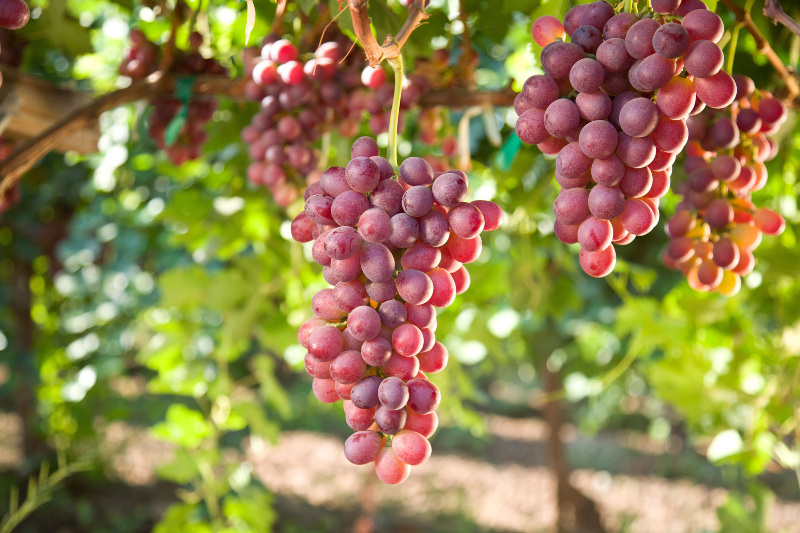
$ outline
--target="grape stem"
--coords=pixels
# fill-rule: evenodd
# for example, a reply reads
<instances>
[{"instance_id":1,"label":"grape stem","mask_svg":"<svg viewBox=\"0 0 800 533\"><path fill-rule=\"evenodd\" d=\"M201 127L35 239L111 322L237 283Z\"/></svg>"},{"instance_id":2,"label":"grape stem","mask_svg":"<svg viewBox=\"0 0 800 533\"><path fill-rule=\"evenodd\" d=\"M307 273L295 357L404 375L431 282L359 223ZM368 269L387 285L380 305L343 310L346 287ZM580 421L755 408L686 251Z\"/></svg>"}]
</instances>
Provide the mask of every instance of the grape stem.
<instances>
[{"instance_id":1,"label":"grape stem","mask_svg":"<svg viewBox=\"0 0 800 533\"><path fill-rule=\"evenodd\" d=\"M390 118L390 122L388 134L387 157L394 168L398 167L397 151L398 135L398 127L404 70L403 66L402 55L400 54L390 60L394 72L395 80L395 87Z\"/></svg>"},{"instance_id":2,"label":"grape stem","mask_svg":"<svg viewBox=\"0 0 800 533\"><path fill-rule=\"evenodd\" d=\"M742 24L754 38L757 50L766 57L786 85L789 93L785 96L784 101L791 103L800 93L800 86L797 81L789 71L772 48L767 40L757 27L751 17L749 12L744 10L732 0L721 0L723 4L727 7Z\"/></svg>"},{"instance_id":3,"label":"grape stem","mask_svg":"<svg viewBox=\"0 0 800 533\"><path fill-rule=\"evenodd\" d=\"M373 33L370 19L367 12L367 0L347 0L353 24L354 32L361 43L370 66L376 67L385 59L393 59L400 55L400 50L412 32L428 18L425 8L426 0L415 0L408 8L408 17L396 36L387 36L384 45L379 45Z\"/></svg>"},{"instance_id":4,"label":"grape stem","mask_svg":"<svg viewBox=\"0 0 800 533\"><path fill-rule=\"evenodd\" d=\"M728 50L727 65L726 69L729 74L733 75L733 71L734 59L738 42L738 38L742 25L741 23L737 23L732 30L731 37Z\"/></svg>"}]
</instances>

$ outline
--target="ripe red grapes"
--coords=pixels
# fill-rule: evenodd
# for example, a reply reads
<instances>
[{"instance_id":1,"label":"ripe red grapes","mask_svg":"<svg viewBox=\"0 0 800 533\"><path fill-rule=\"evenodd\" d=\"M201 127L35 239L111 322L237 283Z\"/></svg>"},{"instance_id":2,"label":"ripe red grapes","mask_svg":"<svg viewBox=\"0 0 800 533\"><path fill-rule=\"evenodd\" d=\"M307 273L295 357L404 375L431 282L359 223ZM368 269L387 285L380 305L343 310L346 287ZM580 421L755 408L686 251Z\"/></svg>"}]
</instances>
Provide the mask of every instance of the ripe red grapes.
<instances>
[{"instance_id":1,"label":"ripe red grapes","mask_svg":"<svg viewBox=\"0 0 800 533\"><path fill-rule=\"evenodd\" d=\"M312 299L313 316L299 327L298 340L308 351L304 366L313 379L312 390L319 400L329 404L343 399L346 422L355 432L344 445L346 459L357 465L372 463L379 478L390 485L400 483L408 477L411 466L422 464L432 453L428 439L439 425L436 411L442 398L439 390L425 375L443 370L449 357L446 347L436 340L436 309L448 306L469 287L470 279L465 265L479 258L482 246L480 232L498 229L504 217L498 205L488 201L467 202L468 177L461 171L436 172L423 158L409 157L396 172L380 154L375 139L361 136L353 144L350 162L344 167L327 168L320 181L307 188L305 208L291 223L292 238L303 243L313 243L312 255L332 288L321 289Z\"/></svg>"},{"instance_id":2,"label":"ripe red grapes","mask_svg":"<svg viewBox=\"0 0 800 533\"><path fill-rule=\"evenodd\" d=\"M736 295L741 286L741 278L753 271L756 261L752 253L760 243L763 235L775 236L783 232L785 225L783 217L773 210L755 207L750 194L765 187L768 176L764 162L777 156L778 144L765 136L775 131L788 116L783 103L764 92L754 94L755 84L745 76L736 76L737 98L729 111L706 110L689 118L689 144L683 165L688 179L679 185L678 192L684 197L665 227L671 241L663 256L667 266L685 273L690 287L699 291L715 291L728 296Z\"/></svg>"},{"instance_id":3,"label":"ripe red grapes","mask_svg":"<svg viewBox=\"0 0 800 533\"><path fill-rule=\"evenodd\" d=\"M251 78L245 87L245 95L251 100L260 102L260 111L254 115L249 126L242 130L242 138L248 145L252 162L247 171L249 182L268 188L277 204L283 207L290 205L305 187L319 180L320 176L317 166L321 155L316 144L325 132L331 131L336 124L339 135L352 138L359 130L364 111L370 113L369 126L375 135L388 130L390 109L394 92L393 84L386 81L385 72L379 68L363 67L364 57L359 49L350 51L352 43L342 36L321 45L313 58L304 63L299 60L300 53L293 43L268 35L261 49L249 49L245 51L246 74ZM406 108L415 105L424 88L413 76L408 82L401 107Z\"/></svg>"},{"instance_id":4,"label":"ripe red grapes","mask_svg":"<svg viewBox=\"0 0 800 533\"><path fill-rule=\"evenodd\" d=\"M214 100L202 100L195 97L188 102L186 119L177 136L170 144L166 138L167 130L184 105L178 98L170 95L160 95L153 102L153 110L149 118L149 132L159 149L164 150L173 164L178 165L200 157L202 145L207 141L208 136L204 129L205 125L210 121L219 104ZM129 36L131 45L119 69L120 74L135 79L145 78L158 68L159 52L158 46L148 40L140 30L132 29ZM203 40L201 33L193 32L189 39L190 51L175 50L170 70L181 76L214 75L226 74L226 70L219 62L212 58L205 58L197 51Z\"/></svg>"},{"instance_id":5,"label":"ripe red grapes","mask_svg":"<svg viewBox=\"0 0 800 533\"><path fill-rule=\"evenodd\" d=\"M537 145L543 153L556 157L555 177L562 190L554 204L556 238L567 244L580 243L580 263L585 273L598 278L612 272L616 259L614 244L622 245L650 232L659 220L659 200L669 189L673 162L690 138L685 119L706 107L725 108L733 101L736 92L732 77L720 70L723 57L717 42L723 34L722 21L701 3L687 5L681 15L685 19L667 21L655 14L668 15L680 7L680 2L653 2L653 18L624 12L617 14L611 4L601 0L569 10L563 24L552 16L541 17L533 23L532 36L542 49L540 60L545 73L527 79L515 103L517 136L525 143ZM720 130L720 137L731 133Z\"/></svg>"}]
</instances>

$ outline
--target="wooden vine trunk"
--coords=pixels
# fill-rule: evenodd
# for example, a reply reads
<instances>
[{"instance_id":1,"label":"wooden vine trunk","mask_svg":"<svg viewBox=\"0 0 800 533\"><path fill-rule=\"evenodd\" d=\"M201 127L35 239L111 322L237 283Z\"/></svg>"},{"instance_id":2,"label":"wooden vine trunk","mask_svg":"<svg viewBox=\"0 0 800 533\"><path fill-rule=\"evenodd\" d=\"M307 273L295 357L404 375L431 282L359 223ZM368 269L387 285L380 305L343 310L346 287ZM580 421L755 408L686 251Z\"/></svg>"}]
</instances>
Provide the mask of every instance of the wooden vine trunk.
<instances>
[{"instance_id":1,"label":"wooden vine trunk","mask_svg":"<svg viewBox=\"0 0 800 533\"><path fill-rule=\"evenodd\" d=\"M70 113L92 101L92 97L87 94L62 88L40 78L15 71L5 66L2 70L3 76L3 84L0 88L0 137L11 140L27 140L33 138ZM75 151L82 154L96 153L100 134L98 125L95 121L87 127L59 141L55 148L59 152Z\"/></svg>"}]
</instances>

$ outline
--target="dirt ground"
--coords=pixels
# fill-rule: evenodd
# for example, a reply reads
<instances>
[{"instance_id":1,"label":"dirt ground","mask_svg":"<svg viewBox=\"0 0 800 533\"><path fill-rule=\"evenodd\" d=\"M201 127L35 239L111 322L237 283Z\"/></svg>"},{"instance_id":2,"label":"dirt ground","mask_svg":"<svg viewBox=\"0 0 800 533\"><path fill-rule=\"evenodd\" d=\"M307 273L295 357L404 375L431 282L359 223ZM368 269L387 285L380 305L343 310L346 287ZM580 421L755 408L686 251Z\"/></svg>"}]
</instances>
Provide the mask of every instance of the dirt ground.
<instances>
[{"instance_id":1,"label":"dirt ground","mask_svg":"<svg viewBox=\"0 0 800 533\"><path fill-rule=\"evenodd\" d=\"M487 419L490 431L502 445L487 451L487 458L477 458L455 453L437 452L434 440L434 455L423 465L413 468L410 478L400 486L390 487L375 481L371 466L354 467L344 459L341 438L307 431L285 431L276 446L256 439L251 442L244 459L252 469L252 474L278 495L326 510L352 512L364 499L373 500L376 507L390 509L401 516L428 517L444 514L463 515L483 529L522 532L552 531L556 520L555 481L550 469L532 462L514 460L504 461L504 457L523 457L532 451L532 444L546 439L546 426L539 420L517 420L494 416ZM582 469L573 472L571 480L575 486L596 501L608 530L636 533L697 533L718 530L716 510L727 498L727 491L683 480L668 480L653 476L613 475L607 472ZM151 438L146 431L120 423L97 424L98 432L104 436L103 454L108 460L109 476L137 486L155 484L155 469L171 456L169 445ZM21 458L18 435L19 422L13 415L0 415L0 470L10 470ZM800 503L777 500L770 518L770 532L800 533Z\"/></svg>"}]
</instances>

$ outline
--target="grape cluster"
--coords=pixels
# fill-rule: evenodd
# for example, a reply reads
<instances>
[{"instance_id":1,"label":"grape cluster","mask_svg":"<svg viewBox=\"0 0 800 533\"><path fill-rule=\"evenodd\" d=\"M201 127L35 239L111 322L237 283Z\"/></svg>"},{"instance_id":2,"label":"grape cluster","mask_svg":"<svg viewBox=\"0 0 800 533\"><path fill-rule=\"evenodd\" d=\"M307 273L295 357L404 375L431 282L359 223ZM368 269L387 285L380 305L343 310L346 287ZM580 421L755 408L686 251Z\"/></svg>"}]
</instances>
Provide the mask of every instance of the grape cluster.
<instances>
[{"instance_id":1,"label":"grape cluster","mask_svg":"<svg viewBox=\"0 0 800 533\"><path fill-rule=\"evenodd\" d=\"M193 99L189 101L186 119L175 141L168 145L165 140L165 134L170 124L179 112L183 104L174 96L160 95L153 102L153 110L149 122L149 132L159 149L164 150L173 164L180 165L201 156L201 147L207 140L208 136L204 129L205 125L212 117L218 106L216 100L203 100ZM159 47L145 37L141 30L132 29L129 36L131 45L119 70L120 74L128 76L133 79L142 79L156 71L158 67ZM189 38L190 51L175 50L173 61L170 67L171 71L182 76L213 75L226 74L226 70L219 62L212 58L205 58L197 51L203 42L202 34L193 31Z\"/></svg>"},{"instance_id":2,"label":"grape cluster","mask_svg":"<svg viewBox=\"0 0 800 533\"><path fill-rule=\"evenodd\" d=\"M777 236L785 230L785 221L781 215L767 208L756 208L751 199L751 193L765 187L768 177L764 162L774 158L778 152L778 144L766 136L775 133L787 117L786 105L766 92L756 92L753 80L738 74L735 78L737 89L736 100L729 111L707 110L689 119L689 143L683 165L688 177L677 189L683 198L665 227L671 242L663 255L666 265L684 273L691 288L700 291L715 291L732 297L741 288L741 278L753 271L756 261L752 253L762 240L762 234Z\"/></svg>"},{"instance_id":3,"label":"grape cluster","mask_svg":"<svg viewBox=\"0 0 800 533\"><path fill-rule=\"evenodd\" d=\"M290 224L294 240L312 244L312 259L323 267L323 277L333 287L321 290L311 299L314 317L303 323L298 332L299 343L308 350L304 367L313 378L312 391L321 402L332 403L343 398L346 422L356 432L345 441L344 454L353 464L364 465L374 461L378 478L391 485L407 479L411 466L423 463L432 452L428 439L439 425L436 411L441 399L440 390L425 376L445 369L449 352L435 337L438 308L447 307L470 286L470 277L464 265L477 259L482 249L481 232L496 230L502 223L503 213L495 203L486 201L465 202L469 181L462 171L436 173L424 159L410 156L400 166L398 179L391 164L381 156L374 138L362 137L355 141L347 167L329 167L305 192L305 209Z\"/></svg>"},{"instance_id":4,"label":"grape cluster","mask_svg":"<svg viewBox=\"0 0 800 533\"><path fill-rule=\"evenodd\" d=\"M4 0L0 5L0 27L12 30L16 30L21 28L27 24L30 18L30 10L26 3L22 0ZM0 85L2 85L2 73L0 73Z\"/></svg>"},{"instance_id":5,"label":"grape cluster","mask_svg":"<svg viewBox=\"0 0 800 533\"><path fill-rule=\"evenodd\" d=\"M601 0L571 8L563 23L551 15L538 18L531 27L534 40L543 47L540 59L545 74L529 77L515 101L517 135L524 143L537 145L544 154L557 155L555 177L562 189L554 204L556 236L563 242L581 244L579 260L584 272L597 278L612 272L616 259L614 244L624 245L652 230L659 218L659 200L669 189L673 162L688 140L687 118L706 107L725 108L733 101L736 91L733 79L721 69L724 55L717 44L724 31L722 20L699 0L651 0L652 9L636 14L625 12L616 14L613 5ZM561 40L569 34L571 42Z\"/></svg>"},{"instance_id":6,"label":"grape cluster","mask_svg":"<svg viewBox=\"0 0 800 533\"><path fill-rule=\"evenodd\" d=\"M369 127L375 135L387 131L394 89L393 85L386 82L386 72L380 68L361 67L364 61L363 52L357 50L347 53L353 46L341 34L336 40L323 43L311 58L302 63L297 47L289 41L270 36L264 39L261 49L247 49L245 56L248 80L244 94L251 100L260 102L260 110L241 134L243 141L248 144L252 162L247 171L249 181L255 185L268 187L278 205L286 207L298 197L302 189L321 178L316 168L320 156L315 146L322 134L336 125L340 136L353 137L358 133L365 110L369 115ZM401 107L406 109L416 104L424 88L412 77L406 84Z\"/></svg>"}]
</instances>

